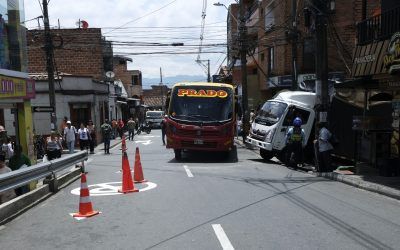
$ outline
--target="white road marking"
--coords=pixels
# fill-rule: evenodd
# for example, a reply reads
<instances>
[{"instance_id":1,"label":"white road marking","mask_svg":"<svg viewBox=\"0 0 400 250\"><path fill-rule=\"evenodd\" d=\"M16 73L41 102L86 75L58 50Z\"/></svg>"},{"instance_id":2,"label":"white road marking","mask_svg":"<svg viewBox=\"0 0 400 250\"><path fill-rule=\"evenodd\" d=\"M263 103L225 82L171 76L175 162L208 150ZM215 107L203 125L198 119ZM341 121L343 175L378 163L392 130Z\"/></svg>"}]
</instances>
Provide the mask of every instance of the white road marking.
<instances>
[{"instance_id":1,"label":"white road marking","mask_svg":"<svg viewBox=\"0 0 400 250\"><path fill-rule=\"evenodd\" d=\"M143 141L135 141L135 143L141 143L143 145L147 145L152 144L152 141L150 140L145 140Z\"/></svg>"},{"instance_id":2,"label":"white road marking","mask_svg":"<svg viewBox=\"0 0 400 250\"><path fill-rule=\"evenodd\" d=\"M190 170L189 169L187 165L185 165L183 166L189 178L190 176L190 178L194 177Z\"/></svg>"},{"instance_id":3,"label":"white road marking","mask_svg":"<svg viewBox=\"0 0 400 250\"><path fill-rule=\"evenodd\" d=\"M103 183L91 185L89 185L90 196L102 196L117 195L121 195L118 191L121 187L122 182L110 182L108 183ZM139 192L142 192L147 191L153 189L157 187L157 183L148 182L144 182L146 183L135 183L135 188L139 190ZM79 196L80 194L80 187L71 190L71 194Z\"/></svg>"},{"instance_id":4,"label":"white road marking","mask_svg":"<svg viewBox=\"0 0 400 250\"><path fill-rule=\"evenodd\" d=\"M1 225L0 227L0 231L6 228L4 225Z\"/></svg>"},{"instance_id":5,"label":"white road marking","mask_svg":"<svg viewBox=\"0 0 400 250\"><path fill-rule=\"evenodd\" d=\"M234 250L234 248L231 243L224 231L221 225L219 224L212 224L212 226L217 237L220 242L221 245L224 250Z\"/></svg>"}]
</instances>

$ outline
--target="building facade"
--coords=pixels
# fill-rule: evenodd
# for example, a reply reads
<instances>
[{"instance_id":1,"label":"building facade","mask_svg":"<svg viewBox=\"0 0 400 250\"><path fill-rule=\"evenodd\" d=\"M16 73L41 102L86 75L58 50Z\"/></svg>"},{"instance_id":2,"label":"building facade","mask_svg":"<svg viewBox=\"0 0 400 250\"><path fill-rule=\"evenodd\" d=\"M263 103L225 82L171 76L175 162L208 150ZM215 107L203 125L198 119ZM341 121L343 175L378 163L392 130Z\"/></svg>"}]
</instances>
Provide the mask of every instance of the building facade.
<instances>
[{"instance_id":1,"label":"building facade","mask_svg":"<svg viewBox=\"0 0 400 250\"><path fill-rule=\"evenodd\" d=\"M375 167L381 175L389 176L400 175L400 167L399 154L400 142L399 138L400 90L400 1L383 0L381 1L367 1L359 2L358 8L357 43L354 53L351 74L352 80L344 84L338 93L340 97L350 99L362 107L362 112L352 116L352 128L356 136L355 145L356 149L354 158L358 161L366 162Z\"/></svg>"},{"instance_id":2,"label":"building facade","mask_svg":"<svg viewBox=\"0 0 400 250\"><path fill-rule=\"evenodd\" d=\"M0 133L2 141L8 136L12 137L15 143L21 145L24 151L32 161L34 158L34 139L31 106L31 99L35 97L35 82L29 79L27 71L27 61L26 28L23 24L24 16L24 8L23 1L13 0L7 1L0 1L0 82L1 86L0 99L0 121L1 129Z\"/></svg>"}]
</instances>

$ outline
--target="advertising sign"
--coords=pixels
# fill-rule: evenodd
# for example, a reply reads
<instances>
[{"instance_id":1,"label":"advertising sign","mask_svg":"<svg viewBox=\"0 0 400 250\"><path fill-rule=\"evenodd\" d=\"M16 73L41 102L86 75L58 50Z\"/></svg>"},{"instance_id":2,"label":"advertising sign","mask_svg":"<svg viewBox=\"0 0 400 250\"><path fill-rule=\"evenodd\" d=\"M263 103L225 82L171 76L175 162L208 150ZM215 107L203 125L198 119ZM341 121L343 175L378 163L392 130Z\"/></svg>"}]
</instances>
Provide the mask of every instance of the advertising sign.
<instances>
[{"instance_id":1,"label":"advertising sign","mask_svg":"<svg viewBox=\"0 0 400 250\"><path fill-rule=\"evenodd\" d=\"M0 98L18 98L29 99L34 98L35 94L35 88L34 81L26 79L17 78L4 76L0 76Z\"/></svg>"}]
</instances>

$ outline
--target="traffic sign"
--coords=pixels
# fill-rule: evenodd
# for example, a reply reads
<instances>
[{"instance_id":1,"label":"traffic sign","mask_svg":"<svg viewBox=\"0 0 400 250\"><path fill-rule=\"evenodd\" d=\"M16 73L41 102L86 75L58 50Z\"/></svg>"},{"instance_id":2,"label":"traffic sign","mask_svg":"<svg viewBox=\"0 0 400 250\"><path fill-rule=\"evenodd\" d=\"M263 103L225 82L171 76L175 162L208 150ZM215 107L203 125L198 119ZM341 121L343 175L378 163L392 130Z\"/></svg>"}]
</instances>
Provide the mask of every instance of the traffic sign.
<instances>
[{"instance_id":1,"label":"traffic sign","mask_svg":"<svg viewBox=\"0 0 400 250\"><path fill-rule=\"evenodd\" d=\"M32 106L32 111L35 112L44 112L51 113L55 111L54 107L48 106L34 106L33 108Z\"/></svg>"}]
</instances>

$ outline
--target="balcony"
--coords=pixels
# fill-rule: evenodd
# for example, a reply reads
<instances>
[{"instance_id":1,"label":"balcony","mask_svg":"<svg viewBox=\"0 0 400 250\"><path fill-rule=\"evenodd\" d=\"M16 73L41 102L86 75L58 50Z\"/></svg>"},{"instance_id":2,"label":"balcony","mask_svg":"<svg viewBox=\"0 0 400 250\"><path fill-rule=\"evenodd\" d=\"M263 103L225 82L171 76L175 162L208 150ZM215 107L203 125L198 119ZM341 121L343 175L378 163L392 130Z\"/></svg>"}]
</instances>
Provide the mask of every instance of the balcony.
<instances>
[{"instance_id":1,"label":"balcony","mask_svg":"<svg viewBox=\"0 0 400 250\"><path fill-rule=\"evenodd\" d=\"M363 45L377 41L389 39L393 34L400 31L400 7L388 11L365 20L357 24L357 36L359 45Z\"/></svg>"}]
</instances>

